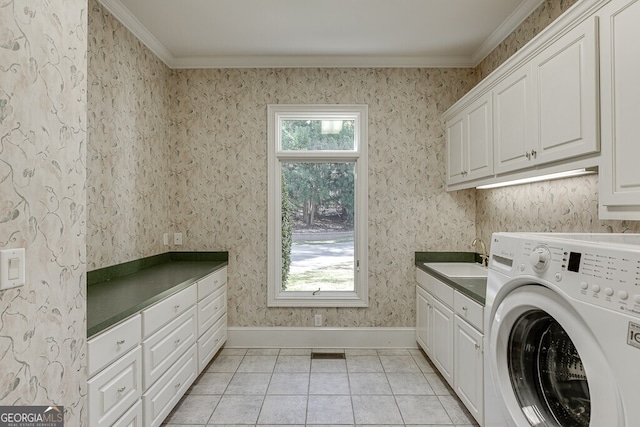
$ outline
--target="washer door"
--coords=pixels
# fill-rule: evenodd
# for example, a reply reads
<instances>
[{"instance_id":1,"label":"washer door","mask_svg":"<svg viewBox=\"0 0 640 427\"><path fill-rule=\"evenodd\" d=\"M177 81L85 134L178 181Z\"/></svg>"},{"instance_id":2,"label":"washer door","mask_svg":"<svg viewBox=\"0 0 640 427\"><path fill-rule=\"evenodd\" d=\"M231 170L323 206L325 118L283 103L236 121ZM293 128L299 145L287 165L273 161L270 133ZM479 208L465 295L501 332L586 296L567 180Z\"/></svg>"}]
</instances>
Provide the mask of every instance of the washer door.
<instances>
[{"instance_id":1,"label":"washer door","mask_svg":"<svg viewBox=\"0 0 640 427\"><path fill-rule=\"evenodd\" d=\"M498 391L515 425L520 426L586 427L593 426L624 426L618 391L600 347L580 316L562 296L543 286L537 285L527 285L518 288L507 295L499 305L489 330L489 366Z\"/></svg>"}]
</instances>

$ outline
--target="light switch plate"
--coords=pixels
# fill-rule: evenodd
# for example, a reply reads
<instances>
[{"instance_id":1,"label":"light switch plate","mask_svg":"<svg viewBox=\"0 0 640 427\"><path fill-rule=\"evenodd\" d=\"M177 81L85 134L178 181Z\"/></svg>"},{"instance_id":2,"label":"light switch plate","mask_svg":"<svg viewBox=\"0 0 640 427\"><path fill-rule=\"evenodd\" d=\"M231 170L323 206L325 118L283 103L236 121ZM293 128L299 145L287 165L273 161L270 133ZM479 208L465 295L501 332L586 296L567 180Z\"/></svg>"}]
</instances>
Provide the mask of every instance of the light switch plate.
<instances>
[{"instance_id":1,"label":"light switch plate","mask_svg":"<svg viewBox=\"0 0 640 427\"><path fill-rule=\"evenodd\" d=\"M15 249L0 250L0 290L8 289L25 285L25 248L19 248Z\"/></svg>"}]
</instances>

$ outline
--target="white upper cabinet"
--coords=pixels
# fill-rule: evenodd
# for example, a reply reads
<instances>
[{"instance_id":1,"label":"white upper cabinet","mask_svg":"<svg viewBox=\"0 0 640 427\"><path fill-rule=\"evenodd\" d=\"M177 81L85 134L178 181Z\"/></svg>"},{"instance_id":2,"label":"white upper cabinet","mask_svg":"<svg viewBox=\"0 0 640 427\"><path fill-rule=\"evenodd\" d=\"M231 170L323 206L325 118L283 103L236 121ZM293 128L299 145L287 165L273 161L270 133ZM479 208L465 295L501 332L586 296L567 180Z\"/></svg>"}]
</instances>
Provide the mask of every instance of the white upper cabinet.
<instances>
[{"instance_id":1,"label":"white upper cabinet","mask_svg":"<svg viewBox=\"0 0 640 427\"><path fill-rule=\"evenodd\" d=\"M531 147L531 158L541 163L552 162L599 151L597 103L597 63L596 18L592 17L573 29L534 58L532 65L536 97L535 104L538 108L537 121L538 127L535 133L537 140Z\"/></svg>"},{"instance_id":2,"label":"white upper cabinet","mask_svg":"<svg viewBox=\"0 0 640 427\"><path fill-rule=\"evenodd\" d=\"M447 182L456 183L485 177L493 174L492 129L492 102L490 94L486 94L465 108L463 112L447 123Z\"/></svg>"},{"instance_id":3,"label":"white upper cabinet","mask_svg":"<svg viewBox=\"0 0 640 427\"><path fill-rule=\"evenodd\" d=\"M598 19L595 14L609 0L583 0L575 5L505 62L448 110L443 116L447 125L447 190L453 190L561 171L565 168L598 166L600 152Z\"/></svg>"},{"instance_id":4,"label":"white upper cabinet","mask_svg":"<svg viewBox=\"0 0 640 427\"><path fill-rule=\"evenodd\" d=\"M494 87L495 173L499 174L564 160L599 151L597 104L596 18L590 18L564 35Z\"/></svg>"},{"instance_id":5,"label":"white upper cabinet","mask_svg":"<svg viewBox=\"0 0 640 427\"><path fill-rule=\"evenodd\" d=\"M614 0L599 12L600 22L600 71L601 95L602 156L599 185L600 209L599 216L603 219L640 219L640 172L637 167L640 153L640 0Z\"/></svg>"},{"instance_id":6,"label":"white upper cabinet","mask_svg":"<svg viewBox=\"0 0 640 427\"><path fill-rule=\"evenodd\" d=\"M494 105L494 131L495 173L499 174L531 166L531 156L530 151L537 139L536 135L537 109L534 102L535 98L533 94L533 81L530 64L525 64L495 86L493 91Z\"/></svg>"}]
</instances>

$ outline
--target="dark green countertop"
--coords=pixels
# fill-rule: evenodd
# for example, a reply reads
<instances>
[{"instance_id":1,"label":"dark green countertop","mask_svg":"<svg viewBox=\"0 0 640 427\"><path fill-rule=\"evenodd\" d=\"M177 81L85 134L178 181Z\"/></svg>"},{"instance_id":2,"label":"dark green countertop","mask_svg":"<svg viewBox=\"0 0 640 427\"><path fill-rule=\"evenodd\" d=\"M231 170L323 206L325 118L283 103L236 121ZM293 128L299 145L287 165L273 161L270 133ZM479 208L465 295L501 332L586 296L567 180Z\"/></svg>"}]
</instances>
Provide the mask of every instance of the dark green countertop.
<instances>
[{"instance_id":1,"label":"dark green countertop","mask_svg":"<svg viewBox=\"0 0 640 427\"><path fill-rule=\"evenodd\" d=\"M433 269L429 268L426 264L432 262L459 262L480 263L480 257L478 254L469 252L415 252L415 265L422 270L433 276L477 302L484 306L486 297L486 278L479 278L471 277L469 278L451 277L441 274Z\"/></svg>"},{"instance_id":2,"label":"dark green countertop","mask_svg":"<svg viewBox=\"0 0 640 427\"><path fill-rule=\"evenodd\" d=\"M184 289L201 278L227 265L228 252L204 252L193 253L179 252L164 254L89 272L87 279L87 338L91 337L164 298Z\"/></svg>"}]
</instances>

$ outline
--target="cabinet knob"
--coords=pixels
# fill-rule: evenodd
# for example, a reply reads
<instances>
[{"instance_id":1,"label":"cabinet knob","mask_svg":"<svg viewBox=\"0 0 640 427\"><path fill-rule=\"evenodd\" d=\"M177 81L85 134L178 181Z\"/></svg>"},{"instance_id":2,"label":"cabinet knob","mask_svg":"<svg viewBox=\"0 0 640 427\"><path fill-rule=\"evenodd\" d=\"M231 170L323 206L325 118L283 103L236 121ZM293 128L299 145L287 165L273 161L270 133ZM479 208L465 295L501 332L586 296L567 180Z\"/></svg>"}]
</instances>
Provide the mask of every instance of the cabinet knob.
<instances>
[{"instance_id":1,"label":"cabinet knob","mask_svg":"<svg viewBox=\"0 0 640 427\"><path fill-rule=\"evenodd\" d=\"M180 343L180 338L179 338L174 341L174 342L176 345Z\"/></svg>"},{"instance_id":2,"label":"cabinet knob","mask_svg":"<svg viewBox=\"0 0 640 427\"><path fill-rule=\"evenodd\" d=\"M175 384L174 388L177 389L180 387L181 383L176 383L178 384Z\"/></svg>"},{"instance_id":3,"label":"cabinet knob","mask_svg":"<svg viewBox=\"0 0 640 427\"><path fill-rule=\"evenodd\" d=\"M121 393L125 391L126 390L126 386L123 386L117 389L118 394L119 393Z\"/></svg>"},{"instance_id":4,"label":"cabinet knob","mask_svg":"<svg viewBox=\"0 0 640 427\"><path fill-rule=\"evenodd\" d=\"M465 305L464 307L463 305L462 310L466 312L467 311L467 307Z\"/></svg>"},{"instance_id":5,"label":"cabinet knob","mask_svg":"<svg viewBox=\"0 0 640 427\"><path fill-rule=\"evenodd\" d=\"M531 158L531 154L530 152L526 152L525 155L525 156L529 161Z\"/></svg>"},{"instance_id":6,"label":"cabinet knob","mask_svg":"<svg viewBox=\"0 0 640 427\"><path fill-rule=\"evenodd\" d=\"M119 346L124 344L126 340L125 339L121 339L119 340L115 343Z\"/></svg>"},{"instance_id":7,"label":"cabinet knob","mask_svg":"<svg viewBox=\"0 0 640 427\"><path fill-rule=\"evenodd\" d=\"M537 151L532 149L531 152L531 156L534 158L538 157L537 156Z\"/></svg>"},{"instance_id":8,"label":"cabinet knob","mask_svg":"<svg viewBox=\"0 0 640 427\"><path fill-rule=\"evenodd\" d=\"M476 343L475 346L476 350L480 349L480 345Z\"/></svg>"},{"instance_id":9,"label":"cabinet knob","mask_svg":"<svg viewBox=\"0 0 640 427\"><path fill-rule=\"evenodd\" d=\"M180 304L176 304L174 307L174 308L176 311L180 308Z\"/></svg>"}]
</instances>

